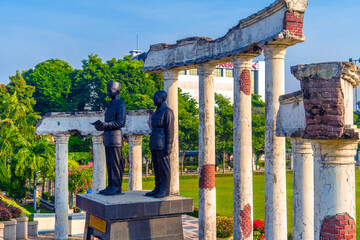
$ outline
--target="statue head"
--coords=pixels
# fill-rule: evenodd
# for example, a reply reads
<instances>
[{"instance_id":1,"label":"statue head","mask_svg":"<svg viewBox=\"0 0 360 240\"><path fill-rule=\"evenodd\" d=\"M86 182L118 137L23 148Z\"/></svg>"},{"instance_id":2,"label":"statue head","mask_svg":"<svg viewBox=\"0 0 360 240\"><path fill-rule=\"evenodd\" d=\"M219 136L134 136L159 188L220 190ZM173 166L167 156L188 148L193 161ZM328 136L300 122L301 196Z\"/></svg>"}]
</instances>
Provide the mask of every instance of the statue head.
<instances>
[{"instance_id":1,"label":"statue head","mask_svg":"<svg viewBox=\"0 0 360 240\"><path fill-rule=\"evenodd\" d=\"M110 81L107 86L107 93L109 97L113 100L118 94L119 96L121 85L119 82L114 82Z\"/></svg>"},{"instance_id":2,"label":"statue head","mask_svg":"<svg viewBox=\"0 0 360 240\"><path fill-rule=\"evenodd\" d=\"M165 92L166 91L160 90L156 92L153 97L154 105L158 107L160 106L166 101L167 97L167 93Z\"/></svg>"}]
</instances>

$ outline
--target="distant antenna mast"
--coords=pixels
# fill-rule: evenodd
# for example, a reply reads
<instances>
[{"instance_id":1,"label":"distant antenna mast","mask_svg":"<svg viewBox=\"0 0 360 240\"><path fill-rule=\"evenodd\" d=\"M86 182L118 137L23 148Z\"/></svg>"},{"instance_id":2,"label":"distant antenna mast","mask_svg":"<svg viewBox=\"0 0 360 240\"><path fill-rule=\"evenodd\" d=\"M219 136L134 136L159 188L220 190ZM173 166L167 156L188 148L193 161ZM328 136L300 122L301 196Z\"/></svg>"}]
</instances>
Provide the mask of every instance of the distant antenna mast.
<instances>
[{"instance_id":1,"label":"distant antenna mast","mask_svg":"<svg viewBox=\"0 0 360 240\"><path fill-rule=\"evenodd\" d=\"M139 45L138 47L139 42L139 38L137 33L136 38L136 50L139 50Z\"/></svg>"}]
</instances>

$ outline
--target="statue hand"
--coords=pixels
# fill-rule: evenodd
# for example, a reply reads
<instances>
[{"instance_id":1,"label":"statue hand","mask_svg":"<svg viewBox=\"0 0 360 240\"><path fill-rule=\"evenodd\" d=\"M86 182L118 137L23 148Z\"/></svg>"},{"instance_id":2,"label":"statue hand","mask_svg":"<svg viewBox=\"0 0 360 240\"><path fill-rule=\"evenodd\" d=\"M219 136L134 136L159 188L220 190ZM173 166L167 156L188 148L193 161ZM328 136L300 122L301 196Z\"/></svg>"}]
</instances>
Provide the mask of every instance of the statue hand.
<instances>
[{"instance_id":1,"label":"statue hand","mask_svg":"<svg viewBox=\"0 0 360 240\"><path fill-rule=\"evenodd\" d=\"M104 131L104 129L103 122L102 122L99 120L94 123L91 124L94 125L96 130L100 131Z\"/></svg>"}]
</instances>

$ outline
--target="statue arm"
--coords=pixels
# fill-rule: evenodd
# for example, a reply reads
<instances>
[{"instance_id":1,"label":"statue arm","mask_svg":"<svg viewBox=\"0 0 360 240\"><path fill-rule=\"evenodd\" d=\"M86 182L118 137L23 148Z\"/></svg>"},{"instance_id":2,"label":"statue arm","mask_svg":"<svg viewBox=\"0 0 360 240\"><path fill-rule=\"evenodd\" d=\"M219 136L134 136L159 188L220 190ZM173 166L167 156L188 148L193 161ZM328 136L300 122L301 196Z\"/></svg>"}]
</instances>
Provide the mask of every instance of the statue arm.
<instances>
[{"instance_id":1,"label":"statue arm","mask_svg":"<svg viewBox=\"0 0 360 240\"><path fill-rule=\"evenodd\" d=\"M116 120L108 122L104 122L104 129L107 130L112 130L119 129L125 126L126 120L126 108L124 103L120 104L119 104L116 111Z\"/></svg>"},{"instance_id":2,"label":"statue arm","mask_svg":"<svg viewBox=\"0 0 360 240\"><path fill-rule=\"evenodd\" d=\"M168 156L171 152L173 143L174 135L174 115L172 110L170 109L167 110L165 114L165 152Z\"/></svg>"}]
</instances>

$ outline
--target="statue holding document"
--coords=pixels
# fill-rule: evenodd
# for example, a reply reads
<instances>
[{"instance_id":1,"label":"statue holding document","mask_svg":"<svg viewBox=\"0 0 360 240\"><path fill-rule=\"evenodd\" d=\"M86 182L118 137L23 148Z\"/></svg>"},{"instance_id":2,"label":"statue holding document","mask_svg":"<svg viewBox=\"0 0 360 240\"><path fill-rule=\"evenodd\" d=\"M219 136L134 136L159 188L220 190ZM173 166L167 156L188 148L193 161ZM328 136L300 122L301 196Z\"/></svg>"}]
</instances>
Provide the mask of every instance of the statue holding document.
<instances>
[{"instance_id":1,"label":"statue holding document","mask_svg":"<svg viewBox=\"0 0 360 240\"><path fill-rule=\"evenodd\" d=\"M98 131L104 131L104 137L103 139L105 148L106 160L106 164L108 175L108 186L104 189L99 192L101 194L110 195L114 195L122 193L122 182L124 167L124 162L122 152L123 141L121 128L125 126L126 120L126 108L124 102L120 99L119 95L120 89L120 82L109 82L107 88L107 92L111 100L106 109L105 116L105 121L103 122L99 120L93 123L92 123Z\"/></svg>"}]
</instances>

